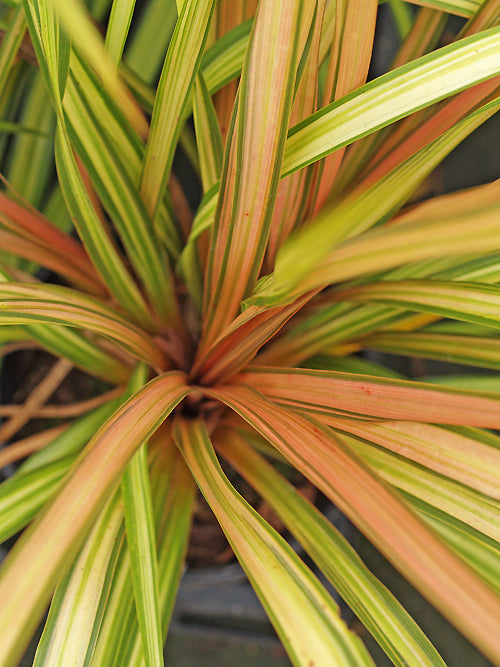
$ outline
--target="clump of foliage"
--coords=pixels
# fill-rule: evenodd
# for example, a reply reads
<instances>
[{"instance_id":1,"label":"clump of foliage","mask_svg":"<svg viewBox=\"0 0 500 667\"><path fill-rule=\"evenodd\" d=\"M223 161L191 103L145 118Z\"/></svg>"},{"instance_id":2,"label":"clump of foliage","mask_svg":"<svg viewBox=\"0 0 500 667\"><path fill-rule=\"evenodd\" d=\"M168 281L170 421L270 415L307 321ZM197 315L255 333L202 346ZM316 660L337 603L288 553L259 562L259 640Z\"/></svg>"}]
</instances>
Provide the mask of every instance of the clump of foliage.
<instances>
[{"instance_id":1,"label":"clump of foliage","mask_svg":"<svg viewBox=\"0 0 500 667\"><path fill-rule=\"evenodd\" d=\"M222 470L231 465L264 498L396 665L444 665L443 660L397 599L371 574L350 545L282 475L287 468L299 471L327 496L427 599L496 664L500 664L499 438L487 429L500 428L500 398L490 378L458 376L454 384L409 381L365 359L360 351L378 350L493 369L500 368L500 182L429 199L428 177L446 155L500 107L500 1L426 0L421 7L394 0L391 5L403 36L389 72L367 83L378 10L377 0L150 0L137 6L130 0L11 0L2 3L2 41L0 52L1 165L6 181L0 197L0 334L4 351L35 345L53 354L58 361L22 407L2 424L2 437L12 436L30 416L51 412L46 400L73 366L102 380L91 402L52 410L62 423L1 449L1 464L26 459L0 488L0 534L5 541L29 524L4 562L0 575L0 648L2 665L15 665L52 599L35 665L159 665L186 552L197 489L203 494L266 610L294 665L373 665L361 640L341 620L336 603L288 544L241 496ZM176 151L190 161L193 177L179 178L171 171ZM193 214L186 196L197 177L204 195ZM458 35L444 30L450 14L464 18ZM59 280L44 283L35 267L48 268Z\"/></svg>"}]
</instances>

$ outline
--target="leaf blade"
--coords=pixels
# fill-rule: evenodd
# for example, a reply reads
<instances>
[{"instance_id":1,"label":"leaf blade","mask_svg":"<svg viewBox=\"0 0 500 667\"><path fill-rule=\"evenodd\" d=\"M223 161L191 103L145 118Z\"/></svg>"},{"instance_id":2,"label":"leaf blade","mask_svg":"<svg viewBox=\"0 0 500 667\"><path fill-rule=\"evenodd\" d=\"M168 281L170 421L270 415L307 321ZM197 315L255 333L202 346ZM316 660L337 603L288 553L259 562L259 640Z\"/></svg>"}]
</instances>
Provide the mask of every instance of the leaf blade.
<instances>
[{"instance_id":1,"label":"leaf blade","mask_svg":"<svg viewBox=\"0 0 500 667\"><path fill-rule=\"evenodd\" d=\"M344 411L353 416L368 418L397 419L438 423L457 423L497 429L499 421L497 404L500 399L494 394L476 393L437 387L430 384L331 371L253 367L239 376L241 381L252 386L276 402L298 409L335 416L336 411Z\"/></svg>"},{"instance_id":2,"label":"leaf blade","mask_svg":"<svg viewBox=\"0 0 500 667\"><path fill-rule=\"evenodd\" d=\"M291 411L280 408L245 386L205 390L207 394L223 402L234 410L319 488L353 521L426 597L487 655L495 661L499 650L497 638L500 634L492 627L498 623L500 602L496 596L406 509L399 499L388 491L375 475L364 467L353 454L341 447L339 442L322 430L316 422L304 419ZM374 498L378 501L374 510ZM474 606L475 613L469 613Z\"/></svg>"},{"instance_id":3,"label":"leaf blade","mask_svg":"<svg viewBox=\"0 0 500 667\"><path fill-rule=\"evenodd\" d=\"M338 665L368 665L373 664L359 640L353 640L340 620L335 604L322 590L286 544L243 500L230 484L220 468L202 421L187 423L178 419L175 426L176 440L191 470L217 517L282 639L294 664L304 666L316 661L320 664L333 658ZM231 504L239 510L231 509Z\"/></svg>"},{"instance_id":4,"label":"leaf blade","mask_svg":"<svg viewBox=\"0 0 500 667\"><path fill-rule=\"evenodd\" d=\"M395 664L405 664L416 667L427 665L444 665L443 661L417 625L393 597L367 569L347 541L317 509L310 503L281 475L275 471L271 465L234 434L227 433L217 439L217 448L267 501L284 522L290 532L302 544L324 574L325 573L350 607Z\"/></svg>"},{"instance_id":5,"label":"leaf blade","mask_svg":"<svg viewBox=\"0 0 500 667\"><path fill-rule=\"evenodd\" d=\"M102 500L111 491L129 459L137 448L160 424L189 391L181 373L173 372L159 377L134 396L109 420L87 447L77 465L70 473L56 498L31 527L4 563L0 577L0 589L4 590L9 603L2 608L0 622L0 635L5 638L4 654L7 665L14 665L35 627L63 567L67 567L70 558L79 547ZM53 538L49 542L44 538L48 530ZM15 626L11 620L16 617Z\"/></svg>"}]
</instances>

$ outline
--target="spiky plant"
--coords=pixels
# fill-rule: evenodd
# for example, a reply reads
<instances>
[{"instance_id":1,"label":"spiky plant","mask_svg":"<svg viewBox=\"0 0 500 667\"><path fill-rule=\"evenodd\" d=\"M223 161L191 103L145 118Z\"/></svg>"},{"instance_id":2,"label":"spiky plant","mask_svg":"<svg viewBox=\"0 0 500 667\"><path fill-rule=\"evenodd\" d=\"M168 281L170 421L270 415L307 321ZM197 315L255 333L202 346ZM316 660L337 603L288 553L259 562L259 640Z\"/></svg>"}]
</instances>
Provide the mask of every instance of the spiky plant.
<instances>
[{"instance_id":1,"label":"spiky plant","mask_svg":"<svg viewBox=\"0 0 500 667\"><path fill-rule=\"evenodd\" d=\"M423 9L392 0L404 39L389 72L366 84L378 9L376 0L260 0L150 0L135 9L131 0L11 0L2 3L3 40L0 52L1 159L7 182L0 199L0 243L3 250L0 320L4 351L35 344L60 360L1 430L10 437L31 415L43 414L44 402L72 366L110 384L89 403L53 411L59 417L94 406L89 414L9 445L0 452L3 465L31 454L0 488L0 533L4 540L29 525L10 552L0 574L0 663L14 666L53 598L35 665L159 665L184 560L198 489L205 497L295 665L373 665L364 645L342 622L335 602L287 543L241 496L224 474L219 459L236 470L274 510L396 665L444 665L443 660L401 605L366 568L350 545L281 473L295 468L328 497L425 597L494 662L500 665L499 438L487 429L500 428L500 398L491 379L456 377L454 387L402 379L356 354L368 349L498 369L500 365L500 182L426 200L428 177L447 154L500 107L500 1L425 0ZM193 218L186 196L190 183L171 174L176 150L185 153L202 183L203 197ZM442 40L448 13L465 17L460 33ZM44 266L59 276L58 284L42 282L33 267ZM24 261L9 263L6 252Z\"/></svg>"}]
</instances>

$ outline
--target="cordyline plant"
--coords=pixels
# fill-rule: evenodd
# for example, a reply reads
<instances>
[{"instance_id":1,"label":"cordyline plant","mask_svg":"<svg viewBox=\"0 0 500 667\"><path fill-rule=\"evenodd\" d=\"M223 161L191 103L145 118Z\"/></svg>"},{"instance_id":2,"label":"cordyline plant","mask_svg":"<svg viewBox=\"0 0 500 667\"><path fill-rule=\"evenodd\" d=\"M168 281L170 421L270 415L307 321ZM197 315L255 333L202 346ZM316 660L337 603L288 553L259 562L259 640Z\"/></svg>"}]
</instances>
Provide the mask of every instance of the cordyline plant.
<instances>
[{"instance_id":1,"label":"cordyline plant","mask_svg":"<svg viewBox=\"0 0 500 667\"><path fill-rule=\"evenodd\" d=\"M2 448L1 464L26 459L0 488L0 535L6 540L29 524L10 552L0 573L0 663L15 666L52 599L34 665L159 665L185 556L198 489L205 497L295 665L374 665L363 643L340 619L337 604L282 536L247 503L226 476L229 465L254 488L329 580L395 665L444 665L442 658L403 607L369 571L346 540L287 480L286 471L296 469L330 499L421 593L495 664L500 664L500 439L487 429L500 429L500 398L482 378L459 376L454 384L408 381L356 354L367 349L500 369L500 182L425 200L427 178L447 154L500 107L500 0L424 0L424 8L393 1L402 36L400 48L388 72L366 84L378 10L377 0L150 0L135 8L132 0L11 0L3 2L0 65L1 150L5 187L0 196L1 285L0 328L4 351L35 344L59 359L40 385L0 428L6 440L31 416L51 413L48 398L72 366L101 379L84 415ZM193 216L186 200L190 182L171 174L176 150L186 154L202 183L203 197ZM450 13L464 18L458 35L443 31ZM49 285L33 267L44 267L59 277ZM69 405L52 412L61 419L83 407Z\"/></svg>"}]
</instances>

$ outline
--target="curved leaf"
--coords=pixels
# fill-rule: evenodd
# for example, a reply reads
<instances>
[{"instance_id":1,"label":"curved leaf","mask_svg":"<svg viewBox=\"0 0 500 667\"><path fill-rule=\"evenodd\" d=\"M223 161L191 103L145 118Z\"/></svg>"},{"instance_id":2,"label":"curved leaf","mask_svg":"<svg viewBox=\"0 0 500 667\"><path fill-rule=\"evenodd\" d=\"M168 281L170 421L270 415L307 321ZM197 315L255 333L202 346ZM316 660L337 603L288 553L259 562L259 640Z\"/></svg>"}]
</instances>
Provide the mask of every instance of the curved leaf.
<instances>
[{"instance_id":1,"label":"curved leaf","mask_svg":"<svg viewBox=\"0 0 500 667\"><path fill-rule=\"evenodd\" d=\"M164 364L164 356L149 336L114 310L104 305L100 302L77 291L57 286L14 283L4 284L0 284L0 323L13 324L24 324L32 322L46 322L88 329L112 340L138 358L161 368Z\"/></svg>"},{"instance_id":2,"label":"curved leaf","mask_svg":"<svg viewBox=\"0 0 500 667\"><path fill-rule=\"evenodd\" d=\"M398 568L406 578L487 655L495 661L500 651L500 602L497 596L440 542L372 472L365 467L353 453L311 419L306 419L288 409L281 408L248 387L234 385L229 387L205 390L207 394L223 402L234 410L333 501Z\"/></svg>"},{"instance_id":3,"label":"curved leaf","mask_svg":"<svg viewBox=\"0 0 500 667\"><path fill-rule=\"evenodd\" d=\"M383 303L390 306L403 308L416 311L435 314L441 317L446 317L488 326L496 329L500 328L500 286L461 282L413 280L409 281L374 283L360 287L344 290L340 293L345 300L356 302L363 301Z\"/></svg>"},{"instance_id":4,"label":"curved leaf","mask_svg":"<svg viewBox=\"0 0 500 667\"><path fill-rule=\"evenodd\" d=\"M420 629L389 591L371 574L349 543L324 516L261 456L252 450L241 438L229 433L216 438L216 447L223 455L271 506L285 524L290 533L299 541L321 570L330 580L352 610L385 651L394 664L402 664L415 667L444 665L443 661Z\"/></svg>"},{"instance_id":5,"label":"curved leaf","mask_svg":"<svg viewBox=\"0 0 500 667\"><path fill-rule=\"evenodd\" d=\"M85 665L92 654L103 611L100 601L102 593L109 585L107 578L108 569L113 569L113 562L116 558L118 535L123 523L123 508L119 494L115 493L114 497L107 502L97 519L78 557L70 571L63 577L56 590L34 660L33 667L76 665Z\"/></svg>"},{"instance_id":6,"label":"curved leaf","mask_svg":"<svg viewBox=\"0 0 500 667\"><path fill-rule=\"evenodd\" d=\"M204 425L201 421L187 421L178 419L175 425L176 440L198 484L215 514L285 646L294 665L305 667L312 664L326 664L333 661L336 665L348 667L373 664L359 639L349 632L340 617L337 606L289 546L246 502L236 491L225 476L217 460Z\"/></svg>"},{"instance_id":7,"label":"curved leaf","mask_svg":"<svg viewBox=\"0 0 500 667\"><path fill-rule=\"evenodd\" d=\"M189 391L182 373L170 372L152 381L125 403L101 429L87 446L66 478L56 497L24 534L10 553L0 572L0 593L6 602L0 611L0 634L5 666L15 665L38 622L56 583L79 549L98 511L115 486L128 461L143 441L148 438ZM45 539L48 533L52 539Z\"/></svg>"}]
</instances>

